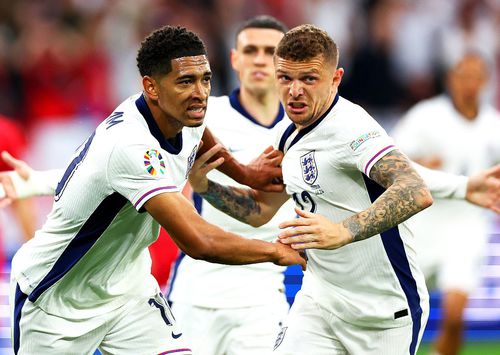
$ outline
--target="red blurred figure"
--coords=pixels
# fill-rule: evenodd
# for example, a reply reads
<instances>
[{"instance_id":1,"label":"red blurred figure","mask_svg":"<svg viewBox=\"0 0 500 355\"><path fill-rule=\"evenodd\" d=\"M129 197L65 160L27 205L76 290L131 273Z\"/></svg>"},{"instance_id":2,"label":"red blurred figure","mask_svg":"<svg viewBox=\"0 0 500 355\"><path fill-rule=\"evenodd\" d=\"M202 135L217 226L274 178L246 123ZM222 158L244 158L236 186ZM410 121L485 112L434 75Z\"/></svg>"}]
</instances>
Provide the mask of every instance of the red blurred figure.
<instances>
[{"instance_id":1,"label":"red blurred figure","mask_svg":"<svg viewBox=\"0 0 500 355\"><path fill-rule=\"evenodd\" d=\"M23 157L26 146L25 136L21 127L14 121L4 116L0 115L0 152L5 150L17 157ZM35 219L31 202L30 200L19 200L12 203L12 210L20 225L24 235L25 240L29 238L33 235L35 228ZM2 231L0 225L0 269L4 264L5 260L4 245L2 237ZM0 159L0 171L12 170L4 161Z\"/></svg>"}]
</instances>

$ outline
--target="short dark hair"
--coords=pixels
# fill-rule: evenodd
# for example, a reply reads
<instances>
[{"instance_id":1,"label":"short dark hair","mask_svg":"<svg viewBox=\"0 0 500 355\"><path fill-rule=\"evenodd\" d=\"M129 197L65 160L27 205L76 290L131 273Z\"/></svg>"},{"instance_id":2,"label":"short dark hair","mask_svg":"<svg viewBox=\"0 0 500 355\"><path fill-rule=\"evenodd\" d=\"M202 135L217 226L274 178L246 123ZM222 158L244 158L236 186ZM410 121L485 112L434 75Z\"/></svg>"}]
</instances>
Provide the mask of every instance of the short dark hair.
<instances>
[{"instance_id":1,"label":"short dark hair","mask_svg":"<svg viewBox=\"0 0 500 355\"><path fill-rule=\"evenodd\" d=\"M275 55L286 60L299 61L299 62L308 60L321 55L328 61L337 66L339 58L339 52L336 44L327 32L313 25L305 24L294 28L287 32L281 40L276 48Z\"/></svg>"},{"instance_id":2,"label":"short dark hair","mask_svg":"<svg viewBox=\"0 0 500 355\"><path fill-rule=\"evenodd\" d=\"M190 56L205 55L207 54L206 48L203 42L197 34L183 27L177 26L165 26L150 33L142 42L137 55L137 65L141 76L146 76L163 75L167 74L172 70L171 61L173 59Z\"/></svg>"},{"instance_id":3,"label":"short dark hair","mask_svg":"<svg viewBox=\"0 0 500 355\"><path fill-rule=\"evenodd\" d=\"M287 26L275 18L271 16L267 15L259 15L248 20L241 24L236 33L235 37L237 38L241 32L249 28L272 29L279 31L285 34L288 30Z\"/></svg>"}]
</instances>

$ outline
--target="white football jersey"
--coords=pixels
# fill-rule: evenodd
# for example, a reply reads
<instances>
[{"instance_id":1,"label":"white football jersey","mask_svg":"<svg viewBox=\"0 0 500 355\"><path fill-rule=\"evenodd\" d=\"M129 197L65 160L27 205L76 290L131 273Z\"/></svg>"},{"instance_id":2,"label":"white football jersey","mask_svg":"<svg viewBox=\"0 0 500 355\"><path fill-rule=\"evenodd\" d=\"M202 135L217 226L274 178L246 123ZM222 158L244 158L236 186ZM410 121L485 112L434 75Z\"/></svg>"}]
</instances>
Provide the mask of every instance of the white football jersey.
<instances>
[{"instance_id":1,"label":"white football jersey","mask_svg":"<svg viewBox=\"0 0 500 355\"><path fill-rule=\"evenodd\" d=\"M385 190L369 178L370 170L379 159L396 148L392 140L375 120L359 106L337 96L328 111L313 124L299 131L292 124L279 135L277 143L285 155L282 165L287 193L291 195L297 207L322 215L334 222L339 222L367 208ZM413 319L415 330L419 331L422 308L427 309L428 296L423 277L416 263L411 233L404 223L387 231L363 241L352 243L335 250L307 250L308 266L303 279L302 292L308 294L323 307L347 322L361 326L386 327L396 327L409 324Z\"/></svg>"},{"instance_id":2,"label":"white football jersey","mask_svg":"<svg viewBox=\"0 0 500 355\"><path fill-rule=\"evenodd\" d=\"M222 308L244 307L269 303L279 297L283 297L283 268L270 263L233 266L210 263L181 255L180 260L177 264L171 282L170 300L203 307ZM239 90L235 90L230 96L210 97L205 122L211 131L241 163L247 163L258 156L267 147L273 145L278 126L289 121L281 107L278 115L273 123L268 126L261 125L240 105L238 97ZM268 223L258 228L254 228L231 217L216 209L206 202L202 202L198 207L203 218L220 227L248 238L275 241L279 232L278 224L283 221L295 218L292 201L288 201ZM217 171L209 173L210 179L223 185L242 186L227 176Z\"/></svg>"},{"instance_id":3,"label":"white football jersey","mask_svg":"<svg viewBox=\"0 0 500 355\"><path fill-rule=\"evenodd\" d=\"M86 318L105 313L122 305L127 301L139 296L150 295L158 290L158 284L150 273L151 261L147 247L158 238L159 225L143 208L144 203L152 197L165 192L177 192L182 190L195 156L205 125L194 128L185 127L173 140L167 141L156 124L142 94L137 94L124 101L115 110L78 149L55 190L55 202L44 226L16 254L12 263L12 275L28 298L48 313L70 318Z\"/></svg>"}]
</instances>

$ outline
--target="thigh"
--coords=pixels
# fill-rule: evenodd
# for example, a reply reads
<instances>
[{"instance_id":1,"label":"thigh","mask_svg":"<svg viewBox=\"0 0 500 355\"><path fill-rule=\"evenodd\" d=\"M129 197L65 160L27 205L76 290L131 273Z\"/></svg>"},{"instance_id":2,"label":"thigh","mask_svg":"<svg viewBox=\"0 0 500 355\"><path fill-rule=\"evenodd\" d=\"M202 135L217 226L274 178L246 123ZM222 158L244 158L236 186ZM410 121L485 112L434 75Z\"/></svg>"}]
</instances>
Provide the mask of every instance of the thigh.
<instances>
[{"instance_id":1,"label":"thigh","mask_svg":"<svg viewBox=\"0 0 500 355\"><path fill-rule=\"evenodd\" d=\"M316 303L308 296L299 291L291 308L283 326L275 342L273 354L286 355L306 354L325 355L342 355L347 354L346 350L333 333L331 325L324 317L323 313Z\"/></svg>"},{"instance_id":2,"label":"thigh","mask_svg":"<svg viewBox=\"0 0 500 355\"><path fill-rule=\"evenodd\" d=\"M194 306L187 304L175 302L172 306L172 310L184 332L191 346L194 355L220 355L226 353L228 339L227 335L235 326L229 323L222 313L221 310Z\"/></svg>"},{"instance_id":3,"label":"thigh","mask_svg":"<svg viewBox=\"0 0 500 355\"><path fill-rule=\"evenodd\" d=\"M277 335L282 327L288 312L289 306L284 296L282 301L276 303L233 310L228 310L227 316L232 318L235 325L234 329L228 334L228 340L227 355L256 355L254 354L265 355L272 354L273 348Z\"/></svg>"},{"instance_id":4,"label":"thigh","mask_svg":"<svg viewBox=\"0 0 500 355\"><path fill-rule=\"evenodd\" d=\"M42 354L93 354L104 335L105 331L105 319L102 317L84 320L71 320L48 314L27 299L19 313L17 325L17 333L19 349L17 355Z\"/></svg>"},{"instance_id":5,"label":"thigh","mask_svg":"<svg viewBox=\"0 0 500 355\"><path fill-rule=\"evenodd\" d=\"M173 316L169 306L161 294L157 294L149 298L145 298L131 301L119 309L121 310L110 322L110 327L99 348L103 354L117 354L124 355L128 354L141 355L174 353L177 355L191 355L192 352L185 335Z\"/></svg>"},{"instance_id":6,"label":"thigh","mask_svg":"<svg viewBox=\"0 0 500 355\"><path fill-rule=\"evenodd\" d=\"M403 327L385 329L362 327L345 322L335 317L334 324L334 330L337 337L347 350L349 354L377 355L381 354L390 355L412 355L416 354L426 323L427 317L427 311L423 308L423 313L418 321L419 325L414 326L413 322Z\"/></svg>"}]
</instances>

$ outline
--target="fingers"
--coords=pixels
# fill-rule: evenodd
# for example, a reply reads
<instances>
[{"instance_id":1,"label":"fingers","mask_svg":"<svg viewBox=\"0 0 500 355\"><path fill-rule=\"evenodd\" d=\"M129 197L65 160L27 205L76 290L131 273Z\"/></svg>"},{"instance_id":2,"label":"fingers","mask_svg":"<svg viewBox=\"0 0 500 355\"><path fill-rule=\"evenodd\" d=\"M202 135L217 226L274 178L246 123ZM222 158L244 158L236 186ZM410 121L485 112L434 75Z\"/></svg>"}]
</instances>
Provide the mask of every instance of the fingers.
<instances>
[{"instance_id":1,"label":"fingers","mask_svg":"<svg viewBox=\"0 0 500 355\"><path fill-rule=\"evenodd\" d=\"M486 176L491 177L493 177L500 178L500 164L498 164L494 166L487 170L486 171Z\"/></svg>"},{"instance_id":2,"label":"fingers","mask_svg":"<svg viewBox=\"0 0 500 355\"><path fill-rule=\"evenodd\" d=\"M265 154L273 151L274 150L273 146L268 146L263 152L263 154Z\"/></svg>"},{"instance_id":3,"label":"fingers","mask_svg":"<svg viewBox=\"0 0 500 355\"><path fill-rule=\"evenodd\" d=\"M1 156L5 163L14 169L19 168L21 167L23 162L20 160L14 158L11 154L6 151L2 151Z\"/></svg>"},{"instance_id":4,"label":"fingers","mask_svg":"<svg viewBox=\"0 0 500 355\"><path fill-rule=\"evenodd\" d=\"M267 192L274 192L278 193L284 191L284 186L282 183L278 183L272 182L272 183L262 187L261 190Z\"/></svg>"},{"instance_id":5,"label":"fingers","mask_svg":"<svg viewBox=\"0 0 500 355\"><path fill-rule=\"evenodd\" d=\"M8 165L12 168L18 173L20 177L26 180L29 178L31 172L31 168L23 161L15 158L9 153L6 151L2 151L1 156L1 157L5 162Z\"/></svg>"},{"instance_id":6,"label":"fingers","mask_svg":"<svg viewBox=\"0 0 500 355\"><path fill-rule=\"evenodd\" d=\"M220 144L216 144L211 148L195 160L195 164L198 166L201 166L205 164L216 154L224 147Z\"/></svg>"}]
</instances>

